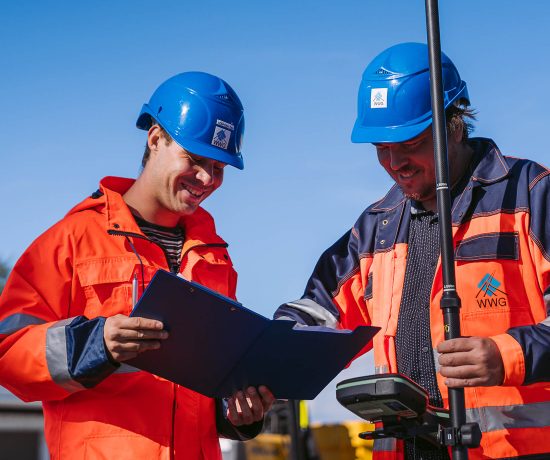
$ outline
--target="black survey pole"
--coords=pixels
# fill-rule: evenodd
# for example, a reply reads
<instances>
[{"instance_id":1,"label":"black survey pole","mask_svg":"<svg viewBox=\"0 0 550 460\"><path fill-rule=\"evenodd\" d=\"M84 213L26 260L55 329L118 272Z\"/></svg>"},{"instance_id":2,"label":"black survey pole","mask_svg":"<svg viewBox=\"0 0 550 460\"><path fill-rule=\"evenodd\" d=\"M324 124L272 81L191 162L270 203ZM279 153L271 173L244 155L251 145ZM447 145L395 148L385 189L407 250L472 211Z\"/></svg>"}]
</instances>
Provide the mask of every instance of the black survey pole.
<instances>
[{"instance_id":1,"label":"black survey pole","mask_svg":"<svg viewBox=\"0 0 550 460\"><path fill-rule=\"evenodd\" d=\"M299 400L288 400L289 416L288 423L291 441L290 451L290 460L306 460L306 455L304 447L305 447L303 434L300 422L300 415Z\"/></svg>"},{"instance_id":2,"label":"black survey pole","mask_svg":"<svg viewBox=\"0 0 550 460\"><path fill-rule=\"evenodd\" d=\"M460 302L456 289L455 280L453 238L452 238L451 203L450 195L445 114L443 94L438 0L425 0L426 18L428 41L433 121L434 155L436 171L436 190L439 221L443 283L443 293L440 306L443 311L445 336L446 340L460 337L460 318L459 314ZM466 423L464 389L449 388L449 402L452 428L458 435L462 426ZM459 435L457 441L452 447L453 460L464 460L468 459L467 447L461 444Z\"/></svg>"}]
</instances>

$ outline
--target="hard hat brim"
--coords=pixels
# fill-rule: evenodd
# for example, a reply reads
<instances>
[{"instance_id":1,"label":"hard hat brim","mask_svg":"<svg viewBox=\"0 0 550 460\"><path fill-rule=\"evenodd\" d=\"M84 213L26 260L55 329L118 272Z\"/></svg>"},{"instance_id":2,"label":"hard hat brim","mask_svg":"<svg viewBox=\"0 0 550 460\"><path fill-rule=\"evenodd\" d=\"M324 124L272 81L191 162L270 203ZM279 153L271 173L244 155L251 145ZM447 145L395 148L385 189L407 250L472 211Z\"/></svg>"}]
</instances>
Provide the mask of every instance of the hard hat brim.
<instances>
[{"instance_id":1,"label":"hard hat brim","mask_svg":"<svg viewBox=\"0 0 550 460\"><path fill-rule=\"evenodd\" d=\"M173 137L174 141L188 152L192 154L215 160L232 166L243 171L244 167L244 162L241 154L235 154L227 152L212 145L212 147L201 142L197 142L189 139L184 139L184 140Z\"/></svg>"},{"instance_id":2,"label":"hard hat brim","mask_svg":"<svg viewBox=\"0 0 550 460\"><path fill-rule=\"evenodd\" d=\"M430 113L429 119L413 125L392 127L365 127L357 120L352 131L351 139L352 143L396 143L408 141L419 135L432 124L432 118Z\"/></svg>"}]
</instances>

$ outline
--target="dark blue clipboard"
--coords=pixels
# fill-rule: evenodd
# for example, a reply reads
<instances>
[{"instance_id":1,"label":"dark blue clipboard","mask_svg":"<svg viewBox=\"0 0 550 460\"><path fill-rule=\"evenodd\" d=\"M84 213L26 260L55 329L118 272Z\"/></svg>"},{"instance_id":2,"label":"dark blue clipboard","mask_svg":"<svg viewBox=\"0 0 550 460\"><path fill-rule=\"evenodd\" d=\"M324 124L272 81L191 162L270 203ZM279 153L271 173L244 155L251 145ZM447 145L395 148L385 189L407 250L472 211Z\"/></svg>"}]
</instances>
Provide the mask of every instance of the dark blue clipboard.
<instances>
[{"instance_id":1,"label":"dark blue clipboard","mask_svg":"<svg viewBox=\"0 0 550 460\"><path fill-rule=\"evenodd\" d=\"M246 308L240 304L205 287L160 269L155 275L130 315L161 320L170 334L159 349L144 352L125 363L159 376L210 397L229 397L237 390L250 386L267 385L278 399L314 399L321 391L367 344L380 328L361 326L352 331L333 331L310 328L293 328L295 322L268 319Z\"/></svg>"}]
</instances>

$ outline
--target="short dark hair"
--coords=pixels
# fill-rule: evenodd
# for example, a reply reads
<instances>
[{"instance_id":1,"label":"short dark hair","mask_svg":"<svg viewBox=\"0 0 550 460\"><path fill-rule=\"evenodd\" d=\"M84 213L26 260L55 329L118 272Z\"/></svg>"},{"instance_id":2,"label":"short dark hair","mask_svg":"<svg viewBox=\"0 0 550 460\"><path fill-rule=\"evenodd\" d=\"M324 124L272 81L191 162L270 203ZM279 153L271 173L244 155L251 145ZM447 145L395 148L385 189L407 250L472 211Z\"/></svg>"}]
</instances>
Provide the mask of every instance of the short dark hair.
<instances>
[{"instance_id":1,"label":"short dark hair","mask_svg":"<svg viewBox=\"0 0 550 460\"><path fill-rule=\"evenodd\" d=\"M466 142L468 139L470 134L475 128L472 121L476 120L477 112L467 105L461 104L455 105L453 104L448 107L445 113L448 133L454 133L461 125L463 129L462 142Z\"/></svg>"},{"instance_id":2,"label":"short dark hair","mask_svg":"<svg viewBox=\"0 0 550 460\"><path fill-rule=\"evenodd\" d=\"M161 133L161 136L165 141L168 146L172 141L172 138L166 131L155 119L151 118L151 122L152 120L151 126L158 125L160 129ZM142 169L145 168L150 156L150 150L148 144L146 140L145 148L142 159L141 164Z\"/></svg>"}]
</instances>

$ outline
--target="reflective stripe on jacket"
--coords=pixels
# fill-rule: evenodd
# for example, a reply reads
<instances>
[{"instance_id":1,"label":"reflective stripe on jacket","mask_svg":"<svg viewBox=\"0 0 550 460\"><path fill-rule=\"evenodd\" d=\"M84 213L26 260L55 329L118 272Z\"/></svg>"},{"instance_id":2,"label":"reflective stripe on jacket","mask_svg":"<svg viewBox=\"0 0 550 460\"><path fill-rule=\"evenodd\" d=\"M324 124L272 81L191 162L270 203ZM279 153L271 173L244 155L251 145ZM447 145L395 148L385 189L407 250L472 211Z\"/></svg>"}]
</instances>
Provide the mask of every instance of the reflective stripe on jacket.
<instances>
[{"instance_id":1,"label":"reflective stripe on jacket","mask_svg":"<svg viewBox=\"0 0 550 460\"><path fill-rule=\"evenodd\" d=\"M544 458L550 455L550 298L550 171L533 162L503 157L494 143L487 139L471 139L471 144L480 159L462 194L454 199L452 213L457 288L462 304L460 313L462 336L490 336L500 349L505 367L505 379L502 386L469 388L465 390L468 421L478 421L483 432L482 447L470 451L470 459L501 458ZM275 316L291 318L306 324L320 324L350 329L366 324L382 327L373 342L376 372L397 372L395 342L405 272L411 203L395 185L382 200L369 207L361 216L354 227L322 255L309 281L302 299L281 306ZM444 340L443 321L440 305L442 290L440 259L432 286L430 318L433 349L418 351L435 353L436 346ZM375 443L375 459L402 458L400 443L388 439ZM448 391L439 372L437 377L444 404L448 408Z\"/></svg>"},{"instance_id":2,"label":"reflective stripe on jacket","mask_svg":"<svg viewBox=\"0 0 550 460\"><path fill-rule=\"evenodd\" d=\"M28 249L14 267L0 300L0 383L25 401L42 400L45 418L45 435L52 458L57 459L221 459L215 416L215 401L190 390L124 364L101 381L91 384L71 374L69 363L77 351L71 349L67 326L80 317L93 318L130 313L132 306L132 278L137 274L141 293L157 269L168 269L164 251L144 237L121 196L132 184L133 180L109 177L101 180L100 191L72 209L65 218L40 236ZM179 224L186 230L180 271L186 279L193 280L234 299L237 277L226 249L227 245L216 233L212 217L200 207L194 214L183 218ZM101 360L102 350L89 347L87 361Z\"/></svg>"}]
</instances>

